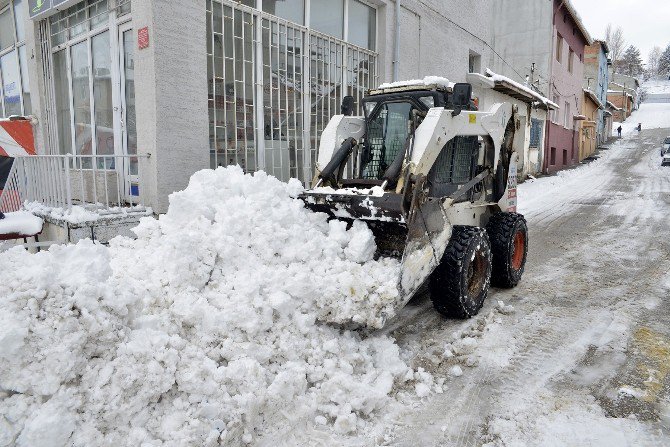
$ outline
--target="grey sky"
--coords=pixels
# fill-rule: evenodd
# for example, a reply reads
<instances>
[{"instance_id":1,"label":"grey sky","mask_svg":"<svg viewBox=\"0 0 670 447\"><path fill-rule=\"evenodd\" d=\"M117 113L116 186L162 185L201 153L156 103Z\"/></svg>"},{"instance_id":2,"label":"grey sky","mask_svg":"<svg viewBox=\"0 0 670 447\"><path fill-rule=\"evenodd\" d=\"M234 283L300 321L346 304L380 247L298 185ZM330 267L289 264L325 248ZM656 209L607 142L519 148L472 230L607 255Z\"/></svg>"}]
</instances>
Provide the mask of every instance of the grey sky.
<instances>
[{"instance_id":1,"label":"grey sky","mask_svg":"<svg viewBox=\"0 0 670 447\"><path fill-rule=\"evenodd\" d=\"M666 0L572 0L573 5L580 15L586 27L594 38L604 39L607 24L612 23L613 27L622 26L627 45L634 45L640 49L642 57L645 63L649 52L655 45L664 49L670 42L670 1Z\"/></svg>"}]
</instances>

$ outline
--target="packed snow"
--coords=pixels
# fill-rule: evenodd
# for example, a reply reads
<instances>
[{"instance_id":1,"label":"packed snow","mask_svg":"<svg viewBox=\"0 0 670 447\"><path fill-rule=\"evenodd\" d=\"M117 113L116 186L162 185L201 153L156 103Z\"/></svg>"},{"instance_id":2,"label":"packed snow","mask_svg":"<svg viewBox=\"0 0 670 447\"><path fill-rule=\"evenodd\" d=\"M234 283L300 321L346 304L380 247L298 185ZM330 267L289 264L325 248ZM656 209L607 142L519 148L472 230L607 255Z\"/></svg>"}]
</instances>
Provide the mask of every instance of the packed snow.
<instances>
[{"instance_id":1,"label":"packed snow","mask_svg":"<svg viewBox=\"0 0 670 447\"><path fill-rule=\"evenodd\" d=\"M0 297L0 445L35 446L141 445L145 446L236 445L254 442L280 421L306 419L342 434L365 428L368 419L390 403L398 386L414 388L419 397L429 394L436 386L429 373L408 367L393 339L385 335L370 336L322 322L378 326L395 311L399 263L395 260L372 260L376 245L369 229L363 224L347 229L344 224L306 210L297 196L303 189L297 180L286 184L264 174L246 175L237 166L197 172L185 190L171 195L169 211L159 219L144 218L136 229L137 241L118 236L107 247L84 241L33 255L18 247L0 255Z\"/></svg>"},{"instance_id":2,"label":"packed snow","mask_svg":"<svg viewBox=\"0 0 670 447\"><path fill-rule=\"evenodd\" d=\"M42 231L43 220L29 212L24 211L8 212L4 214L5 218L0 220L0 235L4 235L17 234L23 236L32 236L38 234Z\"/></svg>"},{"instance_id":3,"label":"packed snow","mask_svg":"<svg viewBox=\"0 0 670 447\"><path fill-rule=\"evenodd\" d=\"M436 85L444 88L451 89L455 84L446 78L437 76L427 76L422 79L417 79L384 83L379 86L378 89L386 89L407 87L420 86L429 86Z\"/></svg>"},{"instance_id":4,"label":"packed snow","mask_svg":"<svg viewBox=\"0 0 670 447\"><path fill-rule=\"evenodd\" d=\"M103 220L131 216L135 217L144 215L148 216L152 215L153 211L150 207L146 207L138 205L127 207L111 207L89 208L78 205L74 205L68 208L48 206L38 202L25 202L24 208L34 214L42 217L64 222L75 225L94 223Z\"/></svg>"}]
</instances>

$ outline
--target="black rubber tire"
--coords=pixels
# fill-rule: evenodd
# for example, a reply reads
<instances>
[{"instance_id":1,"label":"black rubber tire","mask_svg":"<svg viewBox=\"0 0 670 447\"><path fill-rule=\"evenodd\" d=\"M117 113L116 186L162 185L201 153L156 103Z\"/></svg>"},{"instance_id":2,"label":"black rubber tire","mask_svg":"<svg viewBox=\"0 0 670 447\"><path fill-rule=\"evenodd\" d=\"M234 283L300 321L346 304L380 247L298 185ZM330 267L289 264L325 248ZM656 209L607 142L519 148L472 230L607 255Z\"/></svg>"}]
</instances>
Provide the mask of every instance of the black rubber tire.
<instances>
[{"instance_id":1,"label":"black rubber tire","mask_svg":"<svg viewBox=\"0 0 670 447\"><path fill-rule=\"evenodd\" d=\"M490 244L486 231L482 228L467 226L454 226L451 237L440 264L432 274L429 282L431 298L435 309L442 314L449 317L469 318L477 314L481 308L488 294L492 267Z\"/></svg>"},{"instance_id":2,"label":"black rubber tire","mask_svg":"<svg viewBox=\"0 0 670 447\"><path fill-rule=\"evenodd\" d=\"M491 282L494 287L509 288L515 287L519 282L525 269L528 247L528 231L525 219L520 213L499 212L492 215L486 228L490 240L493 264ZM519 243L516 239L518 232L523 238L522 254L516 252Z\"/></svg>"}]
</instances>

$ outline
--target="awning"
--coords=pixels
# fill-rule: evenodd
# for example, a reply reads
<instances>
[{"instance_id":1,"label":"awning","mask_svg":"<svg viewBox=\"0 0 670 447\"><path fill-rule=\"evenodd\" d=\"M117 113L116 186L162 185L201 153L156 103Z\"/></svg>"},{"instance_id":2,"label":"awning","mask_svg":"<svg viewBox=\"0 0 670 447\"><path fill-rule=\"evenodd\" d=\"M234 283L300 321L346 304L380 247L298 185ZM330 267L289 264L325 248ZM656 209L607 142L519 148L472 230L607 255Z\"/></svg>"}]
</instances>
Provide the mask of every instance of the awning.
<instances>
[{"instance_id":1,"label":"awning","mask_svg":"<svg viewBox=\"0 0 670 447\"><path fill-rule=\"evenodd\" d=\"M0 156L9 157L31 155L35 155L35 149L32 124L30 120L22 119L0 119Z\"/></svg>"}]
</instances>

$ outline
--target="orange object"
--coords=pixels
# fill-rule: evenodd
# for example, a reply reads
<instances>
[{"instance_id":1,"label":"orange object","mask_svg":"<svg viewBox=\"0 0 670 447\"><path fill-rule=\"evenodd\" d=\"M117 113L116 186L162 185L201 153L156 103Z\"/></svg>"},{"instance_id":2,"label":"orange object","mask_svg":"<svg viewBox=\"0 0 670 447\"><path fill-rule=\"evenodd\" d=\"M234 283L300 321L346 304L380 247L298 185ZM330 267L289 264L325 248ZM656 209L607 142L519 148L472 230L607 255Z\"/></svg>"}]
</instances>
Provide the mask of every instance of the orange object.
<instances>
[{"instance_id":1,"label":"orange object","mask_svg":"<svg viewBox=\"0 0 670 447\"><path fill-rule=\"evenodd\" d=\"M36 155L35 149L33 129L31 121L23 119L17 120L0 120L0 156L6 156L10 157L26 155Z\"/></svg>"}]
</instances>

